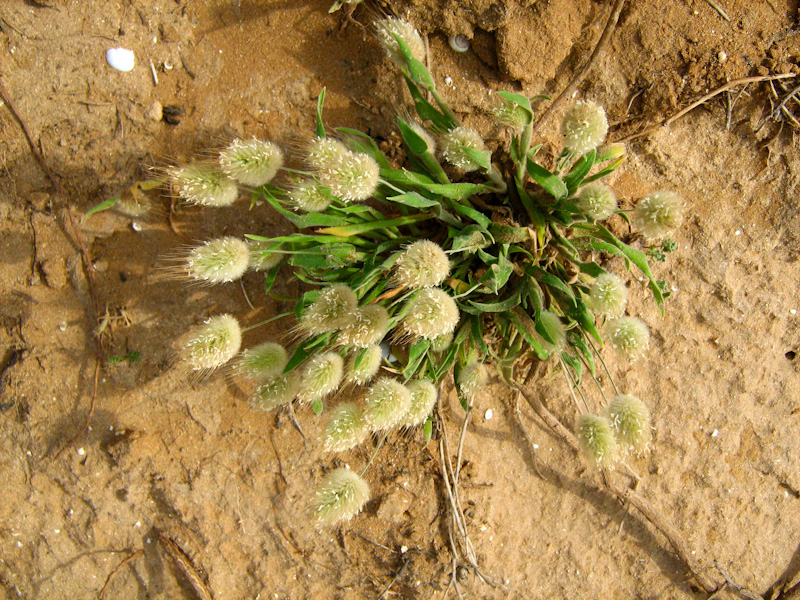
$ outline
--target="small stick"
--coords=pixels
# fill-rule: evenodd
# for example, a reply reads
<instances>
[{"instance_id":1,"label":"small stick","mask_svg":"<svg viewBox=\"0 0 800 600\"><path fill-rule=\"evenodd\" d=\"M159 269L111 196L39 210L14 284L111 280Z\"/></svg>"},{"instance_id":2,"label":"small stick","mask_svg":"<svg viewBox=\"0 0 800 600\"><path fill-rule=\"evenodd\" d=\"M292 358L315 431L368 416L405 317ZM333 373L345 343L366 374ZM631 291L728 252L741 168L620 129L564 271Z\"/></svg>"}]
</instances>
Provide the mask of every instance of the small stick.
<instances>
[{"instance_id":1,"label":"small stick","mask_svg":"<svg viewBox=\"0 0 800 600\"><path fill-rule=\"evenodd\" d=\"M404 574L408 567L412 559L412 556L409 556L403 564L401 568L388 585L378 597L377 600L382 600L389 591L396 581Z\"/></svg>"},{"instance_id":2,"label":"small stick","mask_svg":"<svg viewBox=\"0 0 800 600\"><path fill-rule=\"evenodd\" d=\"M762 597L739 585L738 585L715 559L714 564L717 569L724 578L727 585L733 588L741 596L748 600L763 600Z\"/></svg>"},{"instance_id":3,"label":"small stick","mask_svg":"<svg viewBox=\"0 0 800 600\"><path fill-rule=\"evenodd\" d=\"M99 600L104 600L109 587L113 579L121 572L123 568L145 552L141 549L134 552L118 564L116 568L110 573L99 595Z\"/></svg>"},{"instance_id":4,"label":"small stick","mask_svg":"<svg viewBox=\"0 0 800 600\"><path fill-rule=\"evenodd\" d=\"M538 130L543 124L547 122L551 115L560 109L587 76L594 62L608 43L617 25L625 0L616 0L610 16L598 42L588 60L577 74L573 78L567 86L550 105L544 112L532 127L532 134Z\"/></svg>"},{"instance_id":5,"label":"small stick","mask_svg":"<svg viewBox=\"0 0 800 600\"><path fill-rule=\"evenodd\" d=\"M706 2L722 16L726 21L730 22L731 20L729 16L724 9L720 6L713 0L706 0Z\"/></svg>"},{"instance_id":6,"label":"small stick","mask_svg":"<svg viewBox=\"0 0 800 600\"><path fill-rule=\"evenodd\" d=\"M175 542L159 530L155 530L158 538L169 555L178 566L193 588L201 600L213 600L213 596L208 586L203 580L189 558Z\"/></svg>"}]
</instances>

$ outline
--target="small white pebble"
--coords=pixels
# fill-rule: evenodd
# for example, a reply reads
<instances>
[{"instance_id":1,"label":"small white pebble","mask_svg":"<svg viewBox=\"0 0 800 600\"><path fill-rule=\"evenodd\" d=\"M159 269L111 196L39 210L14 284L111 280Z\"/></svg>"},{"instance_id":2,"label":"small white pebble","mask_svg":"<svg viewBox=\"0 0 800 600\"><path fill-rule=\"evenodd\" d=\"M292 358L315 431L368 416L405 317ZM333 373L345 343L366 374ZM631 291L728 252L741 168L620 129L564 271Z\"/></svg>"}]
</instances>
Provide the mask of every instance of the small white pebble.
<instances>
[{"instance_id":1,"label":"small white pebble","mask_svg":"<svg viewBox=\"0 0 800 600\"><path fill-rule=\"evenodd\" d=\"M491 420L493 416L493 411L492 409L488 409L485 411L484 418L486 421Z\"/></svg>"},{"instance_id":2,"label":"small white pebble","mask_svg":"<svg viewBox=\"0 0 800 600\"><path fill-rule=\"evenodd\" d=\"M131 224L131 228L135 231L137 232L141 232L142 230L142 226L136 222L132 222Z\"/></svg>"},{"instance_id":3,"label":"small white pebble","mask_svg":"<svg viewBox=\"0 0 800 600\"><path fill-rule=\"evenodd\" d=\"M797 314L797 310L795 309L790 309L790 314L795 315Z\"/></svg>"},{"instance_id":4,"label":"small white pebble","mask_svg":"<svg viewBox=\"0 0 800 600\"><path fill-rule=\"evenodd\" d=\"M25 454L28 456L32 456L32 455L31 451L27 450Z\"/></svg>"},{"instance_id":5,"label":"small white pebble","mask_svg":"<svg viewBox=\"0 0 800 600\"><path fill-rule=\"evenodd\" d=\"M404 545L402 545L400 549L400 553L403 554L405 554L408 550L408 546Z\"/></svg>"},{"instance_id":6,"label":"small white pebble","mask_svg":"<svg viewBox=\"0 0 800 600\"><path fill-rule=\"evenodd\" d=\"M133 525L136 527L140 527L141 525L140 521L138 521Z\"/></svg>"},{"instance_id":7,"label":"small white pebble","mask_svg":"<svg viewBox=\"0 0 800 600\"><path fill-rule=\"evenodd\" d=\"M21 543L23 542L17 541L16 544L16 546L21 548L23 544Z\"/></svg>"},{"instance_id":8,"label":"small white pebble","mask_svg":"<svg viewBox=\"0 0 800 600\"><path fill-rule=\"evenodd\" d=\"M151 539L149 538L147 538L146 541L147 544L150 544L151 543Z\"/></svg>"},{"instance_id":9,"label":"small white pebble","mask_svg":"<svg viewBox=\"0 0 800 600\"><path fill-rule=\"evenodd\" d=\"M539 445L537 444L533 444L533 446L534 450L538 450L539 449Z\"/></svg>"},{"instance_id":10,"label":"small white pebble","mask_svg":"<svg viewBox=\"0 0 800 600\"><path fill-rule=\"evenodd\" d=\"M63 321L58 325L58 329L63 332L64 331L66 330L68 325L67 324L65 321Z\"/></svg>"},{"instance_id":11,"label":"small white pebble","mask_svg":"<svg viewBox=\"0 0 800 600\"><path fill-rule=\"evenodd\" d=\"M444 79L444 83L449 86L451 86L453 85L453 81L451 77L450 76L446 76Z\"/></svg>"},{"instance_id":12,"label":"small white pebble","mask_svg":"<svg viewBox=\"0 0 800 600\"><path fill-rule=\"evenodd\" d=\"M69 509L68 513L66 513L70 516L72 516L74 513L73 509Z\"/></svg>"},{"instance_id":13,"label":"small white pebble","mask_svg":"<svg viewBox=\"0 0 800 600\"><path fill-rule=\"evenodd\" d=\"M86 452L84 448L82 448L84 447L78 448L77 453L80 456L85 456Z\"/></svg>"},{"instance_id":14,"label":"small white pebble","mask_svg":"<svg viewBox=\"0 0 800 600\"><path fill-rule=\"evenodd\" d=\"M723 51L719 51L717 57L720 63L726 62L727 58L727 53Z\"/></svg>"},{"instance_id":15,"label":"small white pebble","mask_svg":"<svg viewBox=\"0 0 800 600\"><path fill-rule=\"evenodd\" d=\"M61 530L59 529L54 529L54 532L55 534L59 534Z\"/></svg>"},{"instance_id":16,"label":"small white pebble","mask_svg":"<svg viewBox=\"0 0 800 600\"><path fill-rule=\"evenodd\" d=\"M714 438L718 437L719 433L720 432L716 429L715 428L711 434L711 437Z\"/></svg>"},{"instance_id":17,"label":"small white pebble","mask_svg":"<svg viewBox=\"0 0 800 600\"><path fill-rule=\"evenodd\" d=\"M740 230L736 230L734 234L738 236L742 234L742 231Z\"/></svg>"},{"instance_id":18,"label":"small white pebble","mask_svg":"<svg viewBox=\"0 0 800 600\"><path fill-rule=\"evenodd\" d=\"M134 69L135 63L135 56L133 51L123 48L111 48L106 51L106 60L110 67L122 72L128 72Z\"/></svg>"},{"instance_id":19,"label":"small white pebble","mask_svg":"<svg viewBox=\"0 0 800 600\"><path fill-rule=\"evenodd\" d=\"M505 585L509 585L511 582L510 578L505 580Z\"/></svg>"}]
</instances>

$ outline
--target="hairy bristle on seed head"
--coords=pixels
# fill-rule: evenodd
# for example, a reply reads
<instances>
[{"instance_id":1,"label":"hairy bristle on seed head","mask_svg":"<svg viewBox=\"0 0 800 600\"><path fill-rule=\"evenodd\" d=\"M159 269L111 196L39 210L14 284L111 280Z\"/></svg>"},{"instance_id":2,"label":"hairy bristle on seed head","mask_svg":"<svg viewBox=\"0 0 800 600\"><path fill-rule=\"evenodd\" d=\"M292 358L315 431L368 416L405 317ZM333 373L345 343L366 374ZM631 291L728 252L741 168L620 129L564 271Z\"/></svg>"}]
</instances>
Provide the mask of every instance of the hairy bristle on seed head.
<instances>
[{"instance_id":1,"label":"hairy bristle on seed head","mask_svg":"<svg viewBox=\"0 0 800 600\"><path fill-rule=\"evenodd\" d=\"M599 315L610 318L618 317L624 313L627 303L627 289L623 280L615 274L609 273L605 273L598 276L590 288L589 299L589 303L592 309Z\"/></svg>"},{"instance_id":2,"label":"hairy bristle on seed head","mask_svg":"<svg viewBox=\"0 0 800 600\"><path fill-rule=\"evenodd\" d=\"M243 185L257 187L270 182L275 176L283 164L283 154L280 148L272 142L255 139L244 140L236 139L220 153L219 162L223 172Z\"/></svg>"},{"instance_id":3,"label":"hairy bristle on seed head","mask_svg":"<svg viewBox=\"0 0 800 600\"><path fill-rule=\"evenodd\" d=\"M298 400L305 402L311 402L323 399L338 388L342 379L344 363L342 357L334 352L328 352L316 355L309 359L303 371L297 396Z\"/></svg>"},{"instance_id":4,"label":"hairy bristle on seed head","mask_svg":"<svg viewBox=\"0 0 800 600\"><path fill-rule=\"evenodd\" d=\"M345 284L334 284L322 289L317 300L305 309L299 323L299 329L308 335L316 335L336 331L344 327L349 323L356 308L358 300L352 289Z\"/></svg>"},{"instance_id":5,"label":"hairy bristle on seed head","mask_svg":"<svg viewBox=\"0 0 800 600\"><path fill-rule=\"evenodd\" d=\"M371 197L377 188L380 178L380 169L378 163L370 156L364 153L347 151L338 161L318 171L318 176L320 180L330 191L334 195L346 203L366 200Z\"/></svg>"},{"instance_id":6,"label":"hairy bristle on seed head","mask_svg":"<svg viewBox=\"0 0 800 600\"><path fill-rule=\"evenodd\" d=\"M578 154L585 154L597 148L604 140L608 131L608 123L604 109L592 101L578 101L566 113L562 122L561 131L564 141L565 148Z\"/></svg>"},{"instance_id":7,"label":"hairy bristle on seed head","mask_svg":"<svg viewBox=\"0 0 800 600\"><path fill-rule=\"evenodd\" d=\"M350 449L364 441L369 432L361 410L355 402L344 402L335 407L331 412L325 431L323 445L325 450L337 452Z\"/></svg>"},{"instance_id":8,"label":"hairy bristle on seed head","mask_svg":"<svg viewBox=\"0 0 800 600\"><path fill-rule=\"evenodd\" d=\"M649 346L650 337L649 328L642 320L635 317L624 316L609 321L606 327L606 332L609 342L615 350L627 359L632 361L642 356Z\"/></svg>"},{"instance_id":9,"label":"hairy bristle on seed head","mask_svg":"<svg viewBox=\"0 0 800 600\"><path fill-rule=\"evenodd\" d=\"M432 339L453 332L459 320L459 311L454 299L442 289L433 287L423 289L413 298L408 303L406 314L402 322L402 327L405 333L412 338Z\"/></svg>"},{"instance_id":10,"label":"hairy bristle on seed head","mask_svg":"<svg viewBox=\"0 0 800 600\"><path fill-rule=\"evenodd\" d=\"M258 380L267 380L282 374L288 360L286 349L280 344L273 342L266 342L245 350L238 359L236 367L237 372L246 377Z\"/></svg>"},{"instance_id":11,"label":"hairy bristle on seed head","mask_svg":"<svg viewBox=\"0 0 800 600\"><path fill-rule=\"evenodd\" d=\"M542 310L540 313L540 323L552 340L552 342L547 340L537 331L535 336L548 356L557 358L566 345L566 329L560 318L554 313L548 310Z\"/></svg>"},{"instance_id":12,"label":"hairy bristle on seed head","mask_svg":"<svg viewBox=\"0 0 800 600\"><path fill-rule=\"evenodd\" d=\"M370 304L353 311L348 324L340 330L338 340L343 344L363 348L378 344L384 337L388 331L389 319L389 314L386 308L377 304Z\"/></svg>"},{"instance_id":13,"label":"hairy bristle on seed head","mask_svg":"<svg viewBox=\"0 0 800 600\"><path fill-rule=\"evenodd\" d=\"M284 254L280 250L280 245L270 241L260 241L250 240L247 242L249 254L249 269L260 272L269 271L280 263L283 259Z\"/></svg>"},{"instance_id":14,"label":"hairy bristle on seed head","mask_svg":"<svg viewBox=\"0 0 800 600\"><path fill-rule=\"evenodd\" d=\"M477 151L485 151L486 149L482 138L476 130L465 126L459 126L445 133L441 137L441 154L446 161L455 167L465 172L470 172L480 169L481 167L464 148Z\"/></svg>"},{"instance_id":15,"label":"hairy bristle on seed head","mask_svg":"<svg viewBox=\"0 0 800 600\"><path fill-rule=\"evenodd\" d=\"M650 411L644 403L637 396L624 394L614 397L606 408L606 416L610 422L614 433L620 445L624 451L638 453L643 451L648 447L651 437Z\"/></svg>"},{"instance_id":16,"label":"hairy bristle on seed head","mask_svg":"<svg viewBox=\"0 0 800 600\"><path fill-rule=\"evenodd\" d=\"M484 364L478 361L473 361L460 369L456 382L462 396L471 401L475 396L486 384L488 380L488 372Z\"/></svg>"},{"instance_id":17,"label":"hairy bristle on seed head","mask_svg":"<svg viewBox=\"0 0 800 600\"><path fill-rule=\"evenodd\" d=\"M370 497L370 488L364 479L354 472L347 468L339 468L330 472L323 480L316 492L312 504L312 510L319 526L330 527L338 523L349 520L359 513Z\"/></svg>"},{"instance_id":18,"label":"hairy bristle on seed head","mask_svg":"<svg viewBox=\"0 0 800 600\"><path fill-rule=\"evenodd\" d=\"M398 381L387 377L380 377L368 390L365 400L364 418L370 429L374 431L390 429L400 424L411 407L411 394L407 387Z\"/></svg>"},{"instance_id":19,"label":"hairy bristle on seed head","mask_svg":"<svg viewBox=\"0 0 800 600\"><path fill-rule=\"evenodd\" d=\"M382 362L382 348L377 344L363 349L353 354L348 361L347 366L346 381L359 385L363 385L370 382L375 376L379 370Z\"/></svg>"},{"instance_id":20,"label":"hairy bristle on seed head","mask_svg":"<svg viewBox=\"0 0 800 600\"><path fill-rule=\"evenodd\" d=\"M299 390L300 382L300 377L297 371L292 371L288 373L275 376L259 384L251 395L250 402L253 407L263 410L268 411L289 403L294 400Z\"/></svg>"},{"instance_id":21,"label":"hairy bristle on seed head","mask_svg":"<svg viewBox=\"0 0 800 600\"><path fill-rule=\"evenodd\" d=\"M238 188L235 181L220 171L208 166L196 164L179 167L174 167L168 170L168 176L173 189L180 198L192 204L214 207L222 207L229 206L235 202L238 197Z\"/></svg>"},{"instance_id":22,"label":"hairy bristle on seed head","mask_svg":"<svg viewBox=\"0 0 800 600\"><path fill-rule=\"evenodd\" d=\"M189 331L186 340L181 349L181 357L191 369L198 371L209 371L224 365L238 353L241 345L242 333L238 321L232 315L222 314L208 319L202 324Z\"/></svg>"},{"instance_id":23,"label":"hairy bristle on seed head","mask_svg":"<svg viewBox=\"0 0 800 600\"><path fill-rule=\"evenodd\" d=\"M583 414L578 419L576 430L576 435L584 455L589 462L602 467L614 462L618 458L619 448L609 420L603 417L591 414Z\"/></svg>"},{"instance_id":24,"label":"hairy bristle on seed head","mask_svg":"<svg viewBox=\"0 0 800 600\"><path fill-rule=\"evenodd\" d=\"M684 207L682 199L675 193L670 191L657 191L641 199L634 209L632 217L633 225L649 240L661 238L672 232L680 226L683 220Z\"/></svg>"},{"instance_id":25,"label":"hairy bristle on seed head","mask_svg":"<svg viewBox=\"0 0 800 600\"><path fill-rule=\"evenodd\" d=\"M436 286L444 282L450 272L450 263L448 258L441 246L429 240L417 240L400 253L394 267L393 282L395 286L413 289Z\"/></svg>"},{"instance_id":26,"label":"hairy bristle on seed head","mask_svg":"<svg viewBox=\"0 0 800 600\"><path fill-rule=\"evenodd\" d=\"M407 47L413 57L423 63L425 59L425 42L413 25L402 19L393 17L376 20L375 25L376 34L388 57L401 67L407 67L407 62L398 43L397 38L401 39Z\"/></svg>"},{"instance_id":27,"label":"hairy bristle on seed head","mask_svg":"<svg viewBox=\"0 0 800 600\"><path fill-rule=\"evenodd\" d=\"M294 207L305 212L322 212L326 210L333 200L331 193L324 186L313 180L309 179L298 182L293 188L289 189L288 194L289 200Z\"/></svg>"},{"instance_id":28,"label":"hairy bristle on seed head","mask_svg":"<svg viewBox=\"0 0 800 600\"><path fill-rule=\"evenodd\" d=\"M608 187L602 184L590 184L583 187L578 194L577 199L577 206L588 218L594 221L601 221L609 217L616 212L618 206L616 197L613 191Z\"/></svg>"},{"instance_id":29,"label":"hairy bristle on seed head","mask_svg":"<svg viewBox=\"0 0 800 600\"><path fill-rule=\"evenodd\" d=\"M434 384L430 381L426 379L418 379L410 381L406 386L411 394L411 406L402 421L403 426L414 427L420 425L425 422L436 404L438 397L438 392Z\"/></svg>"},{"instance_id":30,"label":"hairy bristle on seed head","mask_svg":"<svg viewBox=\"0 0 800 600\"><path fill-rule=\"evenodd\" d=\"M191 250L186 257L186 272L191 278L209 283L222 283L229 282L239 279L247 270L250 259L250 249L247 242L235 237L229 236L209 241Z\"/></svg>"}]
</instances>

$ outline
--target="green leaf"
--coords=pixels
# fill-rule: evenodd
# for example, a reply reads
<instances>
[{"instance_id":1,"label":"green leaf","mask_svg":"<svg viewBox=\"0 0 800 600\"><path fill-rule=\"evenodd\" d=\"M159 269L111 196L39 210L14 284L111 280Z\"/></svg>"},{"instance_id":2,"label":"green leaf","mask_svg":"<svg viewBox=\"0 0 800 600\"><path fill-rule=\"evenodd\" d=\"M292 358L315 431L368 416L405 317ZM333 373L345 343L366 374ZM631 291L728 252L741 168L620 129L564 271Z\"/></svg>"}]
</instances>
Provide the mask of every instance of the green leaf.
<instances>
[{"instance_id":1,"label":"green leaf","mask_svg":"<svg viewBox=\"0 0 800 600\"><path fill-rule=\"evenodd\" d=\"M515 104L523 109L528 116L528 123L532 122L534 116L529 98L521 94L505 91L501 91L496 94L506 100Z\"/></svg>"},{"instance_id":2,"label":"green leaf","mask_svg":"<svg viewBox=\"0 0 800 600\"><path fill-rule=\"evenodd\" d=\"M288 373L303 363L313 354L313 350L318 344L319 337L306 340L295 350L283 371L284 374ZM301 306L303 304L299 302L297 306Z\"/></svg>"},{"instance_id":3,"label":"green leaf","mask_svg":"<svg viewBox=\"0 0 800 600\"><path fill-rule=\"evenodd\" d=\"M569 334L569 343L578 350L579 350L584 357L589 367L592 376L596 376L596 366L594 360L594 356L585 340L581 334L571 331Z\"/></svg>"},{"instance_id":4,"label":"green leaf","mask_svg":"<svg viewBox=\"0 0 800 600\"><path fill-rule=\"evenodd\" d=\"M486 303L474 301L470 301L471 304L483 312L505 312L516 306L520 303L522 288L520 287L508 298L496 302Z\"/></svg>"},{"instance_id":5,"label":"green leaf","mask_svg":"<svg viewBox=\"0 0 800 600\"><path fill-rule=\"evenodd\" d=\"M575 381L574 383L575 387L579 386L581 382L582 376L582 362L577 358L565 352L562 352L561 357L565 364L571 367L575 374Z\"/></svg>"},{"instance_id":6,"label":"green leaf","mask_svg":"<svg viewBox=\"0 0 800 600\"><path fill-rule=\"evenodd\" d=\"M595 174L585 178L581 184L584 185L596 181L605 177L614 172L624 161L625 157L624 156L609 164L609 165L600 171Z\"/></svg>"},{"instance_id":7,"label":"green leaf","mask_svg":"<svg viewBox=\"0 0 800 600\"><path fill-rule=\"evenodd\" d=\"M464 252L471 253L488 246L492 243L491 235L479 225L470 225L465 227L456 235L452 237L451 253Z\"/></svg>"},{"instance_id":8,"label":"green leaf","mask_svg":"<svg viewBox=\"0 0 800 600\"><path fill-rule=\"evenodd\" d=\"M269 204L278 212L293 224L300 229L323 226L333 226L344 225L349 222L342 217L324 213L317 213L297 214L285 209L273 195L264 193L262 189L262 195Z\"/></svg>"},{"instance_id":9,"label":"green leaf","mask_svg":"<svg viewBox=\"0 0 800 600\"><path fill-rule=\"evenodd\" d=\"M84 220L95 214L109 209L116 205L121 199L120 197L116 197L107 200L91 208L82 216L81 220Z\"/></svg>"},{"instance_id":10,"label":"green leaf","mask_svg":"<svg viewBox=\"0 0 800 600\"><path fill-rule=\"evenodd\" d=\"M530 267L531 271L540 282L555 290L557 290L569 297L573 304L574 305L576 301L575 295L569 286L560 279L537 266Z\"/></svg>"},{"instance_id":11,"label":"green leaf","mask_svg":"<svg viewBox=\"0 0 800 600\"><path fill-rule=\"evenodd\" d=\"M595 163L596 151L592 150L591 152L580 157L571 170L564 178L564 183L566 184L570 194L581 185L581 183Z\"/></svg>"},{"instance_id":12,"label":"green leaf","mask_svg":"<svg viewBox=\"0 0 800 600\"><path fill-rule=\"evenodd\" d=\"M423 428L425 442L426 446L430 441L432 437L432 428L433 420L432 416L429 416L424 423Z\"/></svg>"},{"instance_id":13,"label":"green leaf","mask_svg":"<svg viewBox=\"0 0 800 600\"><path fill-rule=\"evenodd\" d=\"M491 171L491 151L487 150L479 150L463 146L461 147L462 151L476 164L485 171Z\"/></svg>"},{"instance_id":14,"label":"green leaf","mask_svg":"<svg viewBox=\"0 0 800 600\"><path fill-rule=\"evenodd\" d=\"M322 118L322 112L327 88L323 87L317 100L316 121L316 136L322 138L326 137L325 129Z\"/></svg>"},{"instance_id":15,"label":"green leaf","mask_svg":"<svg viewBox=\"0 0 800 600\"><path fill-rule=\"evenodd\" d=\"M595 326L595 322L594 317L581 299L577 299L575 307L566 306L564 311L567 316L578 323L580 327L594 338L602 345L602 339Z\"/></svg>"},{"instance_id":16,"label":"green leaf","mask_svg":"<svg viewBox=\"0 0 800 600\"><path fill-rule=\"evenodd\" d=\"M331 227L323 228L317 231L321 234L332 235L340 237L346 237L358 235L371 231L403 226L435 218L433 214L422 214L412 215L378 221Z\"/></svg>"},{"instance_id":17,"label":"green leaf","mask_svg":"<svg viewBox=\"0 0 800 600\"><path fill-rule=\"evenodd\" d=\"M320 399L315 399L312 403L311 405L312 409L315 414L316 415L320 415L323 411L323 401Z\"/></svg>"},{"instance_id":18,"label":"green leaf","mask_svg":"<svg viewBox=\"0 0 800 600\"><path fill-rule=\"evenodd\" d=\"M422 209L440 206L439 202L424 197L420 194L414 191L399 195L386 197L386 200L392 202L416 208Z\"/></svg>"},{"instance_id":19,"label":"green leaf","mask_svg":"<svg viewBox=\"0 0 800 600\"><path fill-rule=\"evenodd\" d=\"M401 135L410 152L418 156L422 156L430 150L425 140L407 123L399 116L397 120Z\"/></svg>"},{"instance_id":20,"label":"green leaf","mask_svg":"<svg viewBox=\"0 0 800 600\"><path fill-rule=\"evenodd\" d=\"M277 275L282 263L279 263L273 267L266 273L265 280L265 294L269 294L270 291L276 281Z\"/></svg>"},{"instance_id":21,"label":"green leaf","mask_svg":"<svg viewBox=\"0 0 800 600\"><path fill-rule=\"evenodd\" d=\"M491 293L497 294L505 285L513 272L513 263L501 254L495 263L490 265L485 275L481 278L480 283Z\"/></svg>"},{"instance_id":22,"label":"green leaf","mask_svg":"<svg viewBox=\"0 0 800 600\"><path fill-rule=\"evenodd\" d=\"M527 161L527 171L531 178L535 181L549 194L557 200L567 197L568 193L568 189L562 180L552 173L545 169L529 158Z\"/></svg>"},{"instance_id":23,"label":"green leaf","mask_svg":"<svg viewBox=\"0 0 800 600\"><path fill-rule=\"evenodd\" d=\"M479 211L465 204L457 202L451 202L449 205L453 211L473 221L485 229L488 229L491 222L489 218Z\"/></svg>"},{"instance_id":24,"label":"green leaf","mask_svg":"<svg viewBox=\"0 0 800 600\"><path fill-rule=\"evenodd\" d=\"M430 347L430 340L422 339L410 345L408 362L403 370L403 376L406 381L410 380L415 374L424 359L426 358L428 350Z\"/></svg>"},{"instance_id":25,"label":"green leaf","mask_svg":"<svg viewBox=\"0 0 800 600\"><path fill-rule=\"evenodd\" d=\"M546 360L548 357L548 353L546 353L540 343L535 337L533 333L535 330L535 323L522 309L514 309L508 313L508 316L514 324L519 332L540 360Z\"/></svg>"}]
</instances>

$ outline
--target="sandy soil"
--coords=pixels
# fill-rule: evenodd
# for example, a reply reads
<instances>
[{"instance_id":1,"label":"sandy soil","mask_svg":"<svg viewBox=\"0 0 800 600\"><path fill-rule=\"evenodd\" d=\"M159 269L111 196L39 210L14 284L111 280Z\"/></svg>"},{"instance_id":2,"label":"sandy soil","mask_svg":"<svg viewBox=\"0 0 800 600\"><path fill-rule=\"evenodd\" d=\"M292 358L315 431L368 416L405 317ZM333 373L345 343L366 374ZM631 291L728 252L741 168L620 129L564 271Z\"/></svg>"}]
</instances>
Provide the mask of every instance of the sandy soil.
<instances>
[{"instance_id":1,"label":"sandy soil","mask_svg":"<svg viewBox=\"0 0 800 600\"><path fill-rule=\"evenodd\" d=\"M164 539L172 540L217 599L292 598L376 598L394 580L386 598L441 598L450 578L451 560L436 442L425 446L420 433L390 438L367 475L374 493L363 514L334 532L317 532L304 512L311 482L336 464L365 465L373 448L368 445L336 459L324 454L315 439L322 423L308 410L297 416L309 438L304 441L286 416L254 412L238 382L222 374L194 383L173 367L175 339L205 316L228 310L253 323L284 308L265 298L260 278L248 275L243 285L258 310L250 310L239 287L192 288L159 275L159 258L210 234L276 234L286 226L267 208L171 212L168 198L143 220L103 212L80 225L95 266L100 307L110 318L102 340L105 357L139 351L142 360L101 366L96 412L87 431L67 446L87 418L94 374L93 307L70 219L146 176L149 167L185 160L239 134L262 136L294 149L311 134L316 96L325 85L329 125L357 127L392 145L392 118L405 101L396 74L363 27L328 14L323 0L6 1L0 9L0 76L63 189L67 200L55 194L7 106L0 107L0 345L0 476L0 598L96 598L112 574L105 598L199 598ZM640 290L630 307L653 327L651 353L631 367L608 360L618 385L651 405L655 429L652 453L630 464L642 477L640 489L681 531L713 580L723 581L714 560L740 584L763 596L783 573L793 578L800 567L800 359L800 289L797 132L768 119L770 91L765 83L724 94L654 133L634 139L613 184L626 203L660 187L677 190L691 207L673 256L655 268L674 290L662 318ZM524 407L522 420L537 448L534 460L513 412L515 396L497 381L480 397L464 450L462 499L482 571L503 585L492 588L464 569L460 592L470 598L702 598L660 533L591 484L584 464ZM797 0L718 0L730 21L704 0L639 0L626 6L611 45L577 95L606 105L616 140L669 116L726 81L758 74L798 72L800 53ZM611 3L586 0L395 0L357 7L353 17L363 25L385 10L407 17L429 36L432 71L453 108L497 144L505 135L487 115L495 89L554 94L564 88L598 39ZM574 416L562 377L548 374L535 384L545 402L571 426ZM112 71L103 54L116 45L135 50L138 64L130 73ZM451 398L445 411L450 439L457 435L464 415ZM176 126L159 119L156 103L185 111ZM472 39L471 51L457 55L446 42L455 33ZM274 337L279 330L248 333L247 344ZM544 143L557 144L555 121L540 134Z\"/></svg>"}]
</instances>

